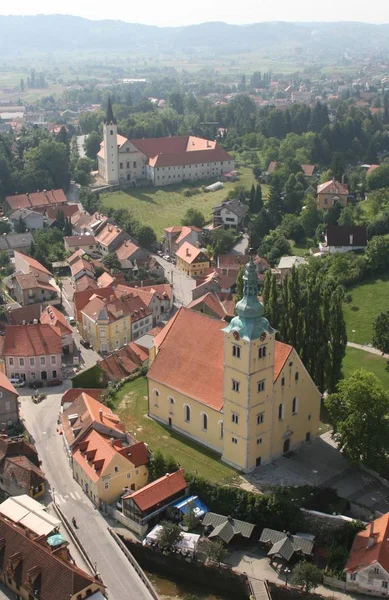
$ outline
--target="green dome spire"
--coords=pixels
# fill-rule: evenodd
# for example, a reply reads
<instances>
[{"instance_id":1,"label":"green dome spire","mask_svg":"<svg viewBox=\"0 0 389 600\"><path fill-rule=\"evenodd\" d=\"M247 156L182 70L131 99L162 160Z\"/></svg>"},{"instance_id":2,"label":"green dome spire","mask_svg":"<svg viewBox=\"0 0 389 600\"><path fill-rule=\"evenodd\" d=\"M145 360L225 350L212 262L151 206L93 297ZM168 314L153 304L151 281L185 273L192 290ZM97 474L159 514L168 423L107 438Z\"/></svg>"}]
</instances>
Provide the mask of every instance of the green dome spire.
<instances>
[{"instance_id":1,"label":"green dome spire","mask_svg":"<svg viewBox=\"0 0 389 600\"><path fill-rule=\"evenodd\" d=\"M265 331L269 333L274 332L268 321L264 316L264 307L262 303L258 298L258 280L252 252L250 249L250 260L246 265L243 277L243 297L236 305L236 315L223 331L227 333L234 331L238 332L240 337L250 340L258 339L261 334Z\"/></svg>"}]
</instances>

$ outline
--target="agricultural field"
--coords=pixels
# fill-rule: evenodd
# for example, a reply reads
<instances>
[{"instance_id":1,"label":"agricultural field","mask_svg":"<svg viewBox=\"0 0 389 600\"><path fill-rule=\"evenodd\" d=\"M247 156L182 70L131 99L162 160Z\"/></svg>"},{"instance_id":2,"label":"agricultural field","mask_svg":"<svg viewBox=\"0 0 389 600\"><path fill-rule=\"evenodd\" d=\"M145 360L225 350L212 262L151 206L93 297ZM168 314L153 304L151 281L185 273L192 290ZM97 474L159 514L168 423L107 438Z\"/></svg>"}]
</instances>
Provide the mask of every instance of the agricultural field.
<instances>
[{"instance_id":1,"label":"agricultural field","mask_svg":"<svg viewBox=\"0 0 389 600\"><path fill-rule=\"evenodd\" d=\"M194 208L200 210L208 221L211 217L212 207L223 202L229 191L239 185L250 188L255 181L251 169L243 167L239 169L241 179L237 182L224 184L224 188L215 192L202 192L187 198L182 191L186 189L200 189L202 183L208 185L213 181L199 182L198 186L171 186L164 188L157 188L151 187L127 190L103 194L101 198L105 209L112 208L116 209L125 208L130 212L132 216L144 224L150 225L154 230L158 238L162 237L164 228L174 225L179 225L188 208ZM263 196L267 196L268 186L262 185Z\"/></svg>"},{"instance_id":2,"label":"agricultural field","mask_svg":"<svg viewBox=\"0 0 389 600\"><path fill-rule=\"evenodd\" d=\"M387 276L373 280L369 280L354 287L346 292L351 295L351 302L344 304L344 314L346 322L348 340L360 344L368 344L372 342L372 327L375 317L382 311L388 310L389 306L388 302L389 294L389 277Z\"/></svg>"}]
</instances>

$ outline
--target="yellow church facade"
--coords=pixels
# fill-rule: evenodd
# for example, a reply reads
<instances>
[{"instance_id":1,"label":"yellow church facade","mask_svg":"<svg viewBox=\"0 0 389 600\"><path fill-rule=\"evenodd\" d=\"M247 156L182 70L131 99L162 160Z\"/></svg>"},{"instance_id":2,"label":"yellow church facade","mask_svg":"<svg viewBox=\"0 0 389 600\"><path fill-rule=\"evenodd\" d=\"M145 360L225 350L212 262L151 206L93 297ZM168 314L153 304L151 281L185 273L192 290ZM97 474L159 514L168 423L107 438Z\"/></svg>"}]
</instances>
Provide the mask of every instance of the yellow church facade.
<instances>
[{"instance_id":1,"label":"yellow church facade","mask_svg":"<svg viewBox=\"0 0 389 600\"><path fill-rule=\"evenodd\" d=\"M293 347L275 340L275 332L263 314L263 305L258 301L255 267L251 260L244 275L244 295L236 308L237 316L228 324L182 307L155 340L148 377L148 408L149 416L220 454L223 461L243 472L248 472L314 439L318 433L321 395Z\"/></svg>"}]
</instances>

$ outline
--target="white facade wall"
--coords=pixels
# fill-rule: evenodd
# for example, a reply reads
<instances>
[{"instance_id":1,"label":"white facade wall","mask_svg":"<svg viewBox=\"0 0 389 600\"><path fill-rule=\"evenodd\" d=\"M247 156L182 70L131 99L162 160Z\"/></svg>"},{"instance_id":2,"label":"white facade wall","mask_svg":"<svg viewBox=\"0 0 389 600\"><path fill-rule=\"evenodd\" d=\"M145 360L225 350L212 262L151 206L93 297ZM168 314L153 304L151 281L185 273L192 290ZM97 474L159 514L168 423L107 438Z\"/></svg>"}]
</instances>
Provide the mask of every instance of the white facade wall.
<instances>
[{"instance_id":1,"label":"white facade wall","mask_svg":"<svg viewBox=\"0 0 389 600\"><path fill-rule=\"evenodd\" d=\"M354 574L350 573L347 573L346 584L347 589L352 586L352 588L356 587L363 593L365 593L380 596L389 596L389 573L377 562L361 570Z\"/></svg>"},{"instance_id":2,"label":"white facade wall","mask_svg":"<svg viewBox=\"0 0 389 600\"><path fill-rule=\"evenodd\" d=\"M117 130L117 124L109 124L103 126L104 142L104 146L105 162L104 160L105 181L109 184L116 184L119 182L118 159Z\"/></svg>"},{"instance_id":3,"label":"white facade wall","mask_svg":"<svg viewBox=\"0 0 389 600\"><path fill-rule=\"evenodd\" d=\"M224 226L232 228L237 228L239 225L239 220L238 216L226 208L223 207L220 212L222 220Z\"/></svg>"},{"instance_id":4,"label":"white facade wall","mask_svg":"<svg viewBox=\"0 0 389 600\"><path fill-rule=\"evenodd\" d=\"M50 355L31 357L19 357L6 356L5 359L6 374L8 378L19 377L28 382L46 379L51 380L57 378L61 378L61 354L53 354L55 355ZM46 373L46 377L42 376L42 373Z\"/></svg>"}]
</instances>

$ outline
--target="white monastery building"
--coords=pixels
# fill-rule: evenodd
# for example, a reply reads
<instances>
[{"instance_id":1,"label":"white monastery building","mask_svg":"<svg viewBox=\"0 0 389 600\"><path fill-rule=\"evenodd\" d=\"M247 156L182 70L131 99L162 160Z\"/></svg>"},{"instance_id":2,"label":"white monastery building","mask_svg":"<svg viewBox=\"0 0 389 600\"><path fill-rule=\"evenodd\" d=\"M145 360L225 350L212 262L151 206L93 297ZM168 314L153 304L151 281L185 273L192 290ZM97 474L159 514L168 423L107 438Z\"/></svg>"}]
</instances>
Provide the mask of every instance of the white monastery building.
<instances>
[{"instance_id":1,"label":"white monastery building","mask_svg":"<svg viewBox=\"0 0 389 600\"><path fill-rule=\"evenodd\" d=\"M187 181L217 177L234 169L236 160L229 154L216 142L193 136L181 136L130 140L118 134L116 120L113 114L110 98L103 127L104 137L97 157L99 174L107 184L124 186L142 184L150 184L157 187Z\"/></svg>"}]
</instances>

